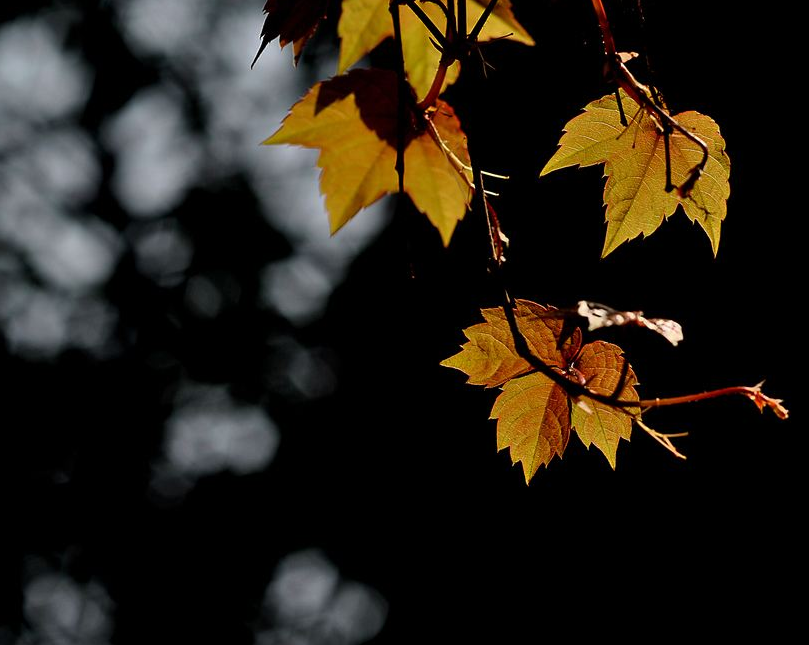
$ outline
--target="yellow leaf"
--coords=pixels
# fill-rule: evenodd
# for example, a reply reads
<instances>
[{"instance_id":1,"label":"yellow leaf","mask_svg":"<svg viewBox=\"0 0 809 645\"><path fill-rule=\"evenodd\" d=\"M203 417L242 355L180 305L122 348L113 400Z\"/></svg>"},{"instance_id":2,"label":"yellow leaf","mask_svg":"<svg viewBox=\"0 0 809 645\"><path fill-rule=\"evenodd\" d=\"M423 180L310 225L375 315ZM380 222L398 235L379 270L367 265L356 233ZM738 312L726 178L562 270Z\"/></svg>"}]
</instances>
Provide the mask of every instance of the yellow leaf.
<instances>
[{"instance_id":1,"label":"yellow leaf","mask_svg":"<svg viewBox=\"0 0 809 645\"><path fill-rule=\"evenodd\" d=\"M338 66L338 73L342 73L381 43L385 38L393 37L393 27L389 9L389 0L343 0L338 32L341 42ZM438 67L440 53L431 42L429 32L411 10L405 6L400 6L400 14L404 57L408 80L420 99L427 94ZM478 38L481 42L504 37L529 45L534 45L533 39L514 17L509 0L501 0L487 20ZM443 33L446 28L446 19L440 7L433 3L420 2L419 6ZM485 3L469 0L468 5L468 28L471 29L484 10ZM448 71L444 88L456 80L459 70L456 62Z\"/></svg>"},{"instance_id":2,"label":"yellow leaf","mask_svg":"<svg viewBox=\"0 0 809 645\"><path fill-rule=\"evenodd\" d=\"M577 434L585 446L595 445L606 457L613 469L615 468L617 448L620 439L630 440L633 415L640 413L639 408L616 408L601 402L584 398L584 406L574 405L571 409L571 421ZM616 390L621 383L621 373L626 369L622 386L617 398L628 401L637 401L639 398L634 388L637 383L637 379L631 367L624 367L625 360L619 347L602 341L596 341L583 346L576 362L585 382L590 390L606 396L616 395Z\"/></svg>"},{"instance_id":3,"label":"yellow leaf","mask_svg":"<svg viewBox=\"0 0 809 645\"><path fill-rule=\"evenodd\" d=\"M463 330L468 340L457 354L442 361L441 365L457 369L468 375L468 383L488 387L502 386L502 391L494 403L490 418L497 419L497 450L509 448L513 464L521 463L527 483L542 465L548 465L554 456L562 456L567 445L571 429L577 432L585 446L596 445L614 469L619 439L629 439L633 419L641 413L636 407L617 407L591 398L584 394L572 397L564 386L539 371L517 353L510 327L501 307L481 310L485 321ZM514 311L518 326L533 355L562 377L571 381L571 388L585 386L597 395L614 396L623 401L638 401L636 376L617 346L599 340L583 345L580 328L569 330L556 310L525 300L518 300Z\"/></svg>"},{"instance_id":4,"label":"yellow leaf","mask_svg":"<svg viewBox=\"0 0 809 645\"><path fill-rule=\"evenodd\" d=\"M512 463L522 462L526 483L530 482L540 466L548 464L555 455L562 456L570 436L570 416L566 392L547 377L539 373L535 373L508 381L495 402L491 414L491 419L497 419L497 451L509 448Z\"/></svg>"},{"instance_id":5,"label":"yellow leaf","mask_svg":"<svg viewBox=\"0 0 809 645\"><path fill-rule=\"evenodd\" d=\"M269 145L290 144L319 149L318 166L322 169L320 184L329 216L331 230L334 234L359 211L387 194L398 192L398 178L395 168L397 149L397 79L392 71L372 69L358 69L313 86L306 96L295 104L277 132L262 143ZM460 154L460 162L468 164L464 136L457 118L449 105L440 101L436 110L427 115L411 114L411 127L405 137L405 190L419 210L425 213L438 230L446 246L455 227L467 210L470 188L463 174L453 164L449 150Z\"/></svg>"},{"instance_id":6,"label":"yellow leaf","mask_svg":"<svg viewBox=\"0 0 809 645\"><path fill-rule=\"evenodd\" d=\"M615 95L608 95L587 105L583 113L568 122L556 152L541 171L540 176L568 166L588 166L604 162L607 179L604 191L607 227L602 257L606 256L622 243L640 235L649 236L681 205L687 216L702 227L711 242L713 253L717 254L722 222L726 216L729 193L730 162L725 150L725 143L715 122L707 116L694 112L686 112L674 116L678 123L706 143L710 154L705 168L688 196L680 196L676 190L667 191L665 144L660 126L621 90L622 108L629 119L635 117L628 127L622 125ZM671 184L682 185L702 158L702 148L676 130L669 135Z\"/></svg>"},{"instance_id":7,"label":"yellow leaf","mask_svg":"<svg viewBox=\"0 0 809 645\"><path fill-rule=\"evenodd\" d=\"M342 73L381 43L384 39L393 35L392 19L389 10L389 0L343 0L341 7L341 13L338 25L338 35L340 39L340 49L338 65L338 74Z\"/></svg>"},{"instance_id":8,"label":"yellow leaf","mask_svg":"<svg viewBox=\"0 0 809 645\"><path fill-rule=\"evenodd\" d=\"M419 19L406 6L401 8L402 39L403 53L408 81L414 89L417 96L421 99L427 95L437 71L441 54L430 40L431 36ZM445 20L443 14L438 6L433 4L423 4L422 9L443 32L445 28ZM455 62L449 68L443 84L442 90L456 81L460 70L459 64Z\"/></svg>"},{"instance_id":9,"label":"yellow leaf","mask_svg":"<svg viewBox=\"0 0 809 645\"><path fill-rule=\"evenodd\" d=\"M468 340L461 348L459 353L442 361L441 365L461 370L469 376L468 383L488 387L499 386L514 377L532 370L530 364L517 353L510 328L503 308L486 308L481 311L485 321L465 329L464 333ZM563 324L562 319L547 317L551 310L531 301L518 299L516 303L515 316L519 327L533 353L541 357L547 364L561 368L565 362L566 348L557 348L557 342L562 330ZM581 338L579 330L574 336L577 349Z\"/></svg>"}]
</instances>

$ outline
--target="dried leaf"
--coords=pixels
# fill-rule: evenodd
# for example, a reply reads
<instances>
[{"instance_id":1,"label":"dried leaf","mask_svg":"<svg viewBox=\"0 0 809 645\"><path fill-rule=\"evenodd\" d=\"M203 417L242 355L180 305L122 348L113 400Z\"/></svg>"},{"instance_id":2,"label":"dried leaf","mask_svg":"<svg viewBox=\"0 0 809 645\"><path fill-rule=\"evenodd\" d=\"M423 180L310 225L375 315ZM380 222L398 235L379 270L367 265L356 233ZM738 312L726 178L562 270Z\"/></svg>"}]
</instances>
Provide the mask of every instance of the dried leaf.
<instances>
[{"instance_id":1,"label":"dried leaf","mask_svg":"<svg viewBox=\"0 0 809 645\"><path fill-rule=\"evenodd\" d=\"M619 311L605 305L582 300L578 302L577 311L578 315L588 320L588 332L604 327L629 325L645 327L658 333L675 346L684 339L681 325L674 320L662 318L646 318L641 311Z\"/></svg>"}]
</instances>

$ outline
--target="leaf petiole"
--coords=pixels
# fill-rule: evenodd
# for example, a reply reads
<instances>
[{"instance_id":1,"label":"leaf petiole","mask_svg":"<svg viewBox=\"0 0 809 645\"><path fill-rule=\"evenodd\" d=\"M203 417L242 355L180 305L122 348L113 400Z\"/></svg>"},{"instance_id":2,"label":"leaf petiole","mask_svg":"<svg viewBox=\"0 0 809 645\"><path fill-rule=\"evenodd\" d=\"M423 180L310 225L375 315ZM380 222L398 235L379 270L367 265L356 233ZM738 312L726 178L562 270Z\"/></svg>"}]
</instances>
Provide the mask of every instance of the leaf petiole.
<instances>
[{"instance_id":1,"label":"leaf petiole","mask_svg":"<svg viewBox=\"0 0 809 645\"><path fill-rule=\"evenodd\" d=\"M625 64L624 58L617 50L605 9L601 0L591 0L598 19L610 72L620 87L637 103L658 120L664 131L666 150L666 166L667 178L665 190L670 193L674 188L670 178L671 174L670 161L668 155L668 136L666 129L675 130L697 145L701 150L703 155L701 161L690 170L687 179L676 190L682 199L688 197L704 169L709 158L709 150L704 141L685 128L664 109L657 104L655 91L637 81ZM619 98L619 111L623 114Z\"/></svg>"},{"instance_id":2,"label":"leaf petiole","mask_svg":"<svg viewBox=\"0 0 809 645\"><path fill-rule=\"evenodd\" d=\"M498 0L490 0L489 4L486 7L471 31L468 33L468 40L473 43L479 35L485 23L497 4Z\"/></svg>"},{"instance_id":3,"label":"leaf petiole","mask_svg":"<svg viewBox=\"0 0 809 645\"><path fill-rule=\"evenodd\" d=\"M450 48L450 43L446 37L423 10L415 3L415 0L404 0L407 5L430 32L439 44L442 50L445 51Z\"/></svg>"}]
</instances>

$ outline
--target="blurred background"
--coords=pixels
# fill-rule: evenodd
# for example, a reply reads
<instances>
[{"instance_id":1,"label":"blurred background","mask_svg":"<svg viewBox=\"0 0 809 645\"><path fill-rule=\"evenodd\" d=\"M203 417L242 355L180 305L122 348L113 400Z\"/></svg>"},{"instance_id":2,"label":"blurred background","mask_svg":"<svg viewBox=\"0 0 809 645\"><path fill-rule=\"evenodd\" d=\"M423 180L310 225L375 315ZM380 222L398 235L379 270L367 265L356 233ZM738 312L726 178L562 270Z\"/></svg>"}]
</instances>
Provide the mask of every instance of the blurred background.
<instances>
[{"instance_id":1,"label":"blurred background","mask_svg":"<svg viewBox=\"0 0 809 645\"><path fill-rule=\"evenodd\" d=\"M511 244L507 273L514 295L564 307L586 298L681 321L686 339L677 349L643 330L607 329L599 337L622 345L639 375L643 398L761 382L791 410L786 423L733 397L650 413L646 421L661 431L689 431L679 445L689 458L679 461L639 431L619 447L617 471L573 437L566 453L526 487L520 469L495 448L495 426L488 418L495 393L464 385L462 374L439 366L464 340L461 329L478 321L479 309L498 304L497 286L487 272L485 229L471 218L464 219L447 249L423 216L383 198L331 238L319 189L316 150L261 145L309 86L336 73L338 2L294 67L291 49L272 44L251 70L263 21L263 0L31 0L0 5L0 357L2 361L0 645L191 643L298 645L463 641L486 634L496 643L526 642L560 628L565 636L692 631L721 635L790 632L796 600L784 585L805 570L802 381L800 221L806 212L798 195L805 171L791 156L804 142L793 90L803 76L797 21L764 8L743 11L734 3L668 2L621 0L608 3L620 48L647 52L673 112L695 108L717 120L729 145L732 195L717 258L703 233L678 212L647 240L635 240L603 260L602 169L566 170L538 179L567 119L610 89L602 80L600 35L589 1L514 1L516 15L538 43L534 49L503 41L483 49L492 68L484 93L461 82L445 95L464 120L471 99L490 126L477 133L488 171L509 175L495 204ZM362 65L385 63L391 52L386 44Z\"/></svg>"}]
</instances>

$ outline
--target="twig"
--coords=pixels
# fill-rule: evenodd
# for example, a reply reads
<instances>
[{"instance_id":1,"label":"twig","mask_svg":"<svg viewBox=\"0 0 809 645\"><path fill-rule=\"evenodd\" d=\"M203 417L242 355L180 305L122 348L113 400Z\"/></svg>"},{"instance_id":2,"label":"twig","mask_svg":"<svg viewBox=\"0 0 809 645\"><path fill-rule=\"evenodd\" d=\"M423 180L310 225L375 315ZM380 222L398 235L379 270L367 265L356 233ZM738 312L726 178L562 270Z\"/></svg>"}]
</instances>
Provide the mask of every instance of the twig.
<instances>
[{"instance_id":1,"label":"twig","mask_svg":"<svg viewBox=\"0 0 809 645\"><path fill-rule=\"evenodd\" d=\"M602 34L608 66L616 82L633 100L655 117L661 128L668 144L667 128L675 130L700 147L702 154L702 159L689 171L689 175L677 189L680 196L684 198L688 196L702 173L709 158L709 150L704 141L685 128L664 109L658 105L653 98L654 94L650 88L640 83L627 68L620 54L617 50L602 0L592 0ZM667 184L665 188L667 192L672 190L676 187L670 182L670 164L667 158Z\"/></svg>"}]
</instances>

